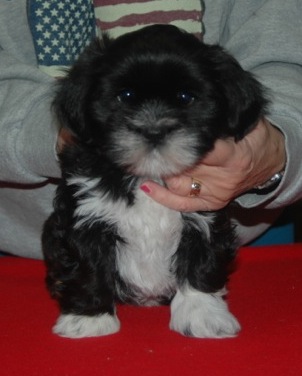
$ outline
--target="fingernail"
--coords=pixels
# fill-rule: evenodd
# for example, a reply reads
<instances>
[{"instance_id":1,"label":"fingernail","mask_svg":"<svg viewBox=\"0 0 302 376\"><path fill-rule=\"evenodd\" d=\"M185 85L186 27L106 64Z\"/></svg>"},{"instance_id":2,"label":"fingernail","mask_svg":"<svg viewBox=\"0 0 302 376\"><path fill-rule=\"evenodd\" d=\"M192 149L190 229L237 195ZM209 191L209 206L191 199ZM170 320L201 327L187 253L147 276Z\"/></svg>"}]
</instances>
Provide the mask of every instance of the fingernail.
<instances>
[{"instance_id":1,"label":"fingernail","mask_svg":"<svg viewBox=\"0 0 302 376\"><path fill-rule=\"evenodd\" d=\"M140 186L140 189L144 192L148 194L148 193L152 193L151 192L150 188L146 185L144 185L144 184Z\"/></svg>"}]
</instances>

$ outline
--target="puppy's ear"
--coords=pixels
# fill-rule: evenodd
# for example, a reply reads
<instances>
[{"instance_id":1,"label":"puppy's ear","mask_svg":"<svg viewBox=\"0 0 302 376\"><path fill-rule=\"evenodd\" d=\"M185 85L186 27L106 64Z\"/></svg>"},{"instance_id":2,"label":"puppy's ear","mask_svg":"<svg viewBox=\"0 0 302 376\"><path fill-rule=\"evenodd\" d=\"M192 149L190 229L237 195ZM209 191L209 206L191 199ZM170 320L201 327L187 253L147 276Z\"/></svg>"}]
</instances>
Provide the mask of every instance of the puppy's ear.
<instances>
[{"instance_id":1,"label":"puppy's ear","mask_svg":"<svg viewBox=\"0 0 302 376\"><path fill-rule=\"evenodd\" d=\"M253 127L263 115L265 115L268 102L264 88L255 78L251 73L244 70L237 61L220 46L209 46L210 57L212 74L217 86L217 93L224 104L225 117L229 133L237 140L243 138Z\"/></svg>"},{"instance_id":2,"label":"puppy's ear","mask_svg":"<svg viewBox=\"0 0 302 376\"><path fill-rule=\"evenodd\" d=\"M88 142L90 138L89 119L89 110L90 98L92 94L95 81L96 75L100 74L103 60L105 54L106 48L110 43L110 38L106 37L102 40L95 38L83 52L64 78L60 79L58 83L58 89L53 104L54 110L60 125L70 130L75 137Z\"/></svg>"}]
</instances>

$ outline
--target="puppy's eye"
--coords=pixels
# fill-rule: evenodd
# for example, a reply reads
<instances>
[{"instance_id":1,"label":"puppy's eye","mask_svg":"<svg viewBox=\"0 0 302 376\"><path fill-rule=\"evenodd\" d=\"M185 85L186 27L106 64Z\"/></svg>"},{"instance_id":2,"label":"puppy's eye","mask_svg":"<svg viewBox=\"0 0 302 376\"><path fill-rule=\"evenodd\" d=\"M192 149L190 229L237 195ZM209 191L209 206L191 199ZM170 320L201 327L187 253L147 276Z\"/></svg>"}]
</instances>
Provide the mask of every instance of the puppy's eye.
<instances>
[{"instance_id":1,"label":"puppy's eye","mask_svg":"<svg viewBox=\"0 0 302 376\"><path fill-rule=\"evenodd\" d=\"M176 98L178 102L182 105L186 106L191 104L193 103L195 99L194 95L186 91L181 91L177 93Z\"/></svg>"},{"instance_id":2,"label":"puppy's eye","mask_svg":"<svg viewBox=\"0 0 302 376\"><path fill-rule=\"evenodd\" d=\"M120 102L125 103L131 103L136 99L136 95L134 91L130 89L123 89L117 96L117 98Z\"/></svg>"}]
</instances>

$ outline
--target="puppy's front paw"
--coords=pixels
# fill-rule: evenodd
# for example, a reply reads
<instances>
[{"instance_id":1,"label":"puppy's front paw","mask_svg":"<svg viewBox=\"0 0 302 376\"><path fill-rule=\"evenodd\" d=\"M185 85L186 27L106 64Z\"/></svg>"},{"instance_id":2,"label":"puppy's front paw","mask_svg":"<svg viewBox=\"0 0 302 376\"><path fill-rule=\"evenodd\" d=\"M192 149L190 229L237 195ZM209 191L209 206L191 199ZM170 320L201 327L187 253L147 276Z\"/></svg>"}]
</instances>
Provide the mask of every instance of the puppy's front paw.
<instances>
[{"instance_id":1,"label":"puppy's front paw","mask_svg":"<svg viewBox=\"0 0 302 376\"><path fill-rule=\"evenodd\" d=\"M120 328L120 323L116 315L113 316L108 314L102 314L95 316L91 316L68 314L61 314L53 328L53 333L63 337L74 338L93 337L98 336L102 336L112 334L118 332Z\"/></svg>"},{"instance_id":2,"label":"puppy's front paw","mask_svg":"<svg viewBox=\"0 0 302 376\"><path fill-rule=\"evenodd\" d=\"M184 335L202 338L223 338L236 336L240 329L240 325L234 316L229 311L226 302L223 300L222 293L210 294L197 291L189 287L188 287L181 291L177 292L171 304L171 315L170 328Z\"/></svg>"}]
</instances>

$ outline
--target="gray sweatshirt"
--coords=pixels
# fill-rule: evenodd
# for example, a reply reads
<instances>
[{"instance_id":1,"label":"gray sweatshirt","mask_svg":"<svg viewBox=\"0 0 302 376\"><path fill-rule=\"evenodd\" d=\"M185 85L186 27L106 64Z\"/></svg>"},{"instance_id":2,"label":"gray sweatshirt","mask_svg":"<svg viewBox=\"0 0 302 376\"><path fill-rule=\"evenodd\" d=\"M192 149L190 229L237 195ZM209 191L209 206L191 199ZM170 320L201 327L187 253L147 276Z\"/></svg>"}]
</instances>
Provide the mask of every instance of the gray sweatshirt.
<instances>
[{"instance_id":1,"label":"gray sweatshirt","mask_svg":"<svg viewBox=\"0 0 302 376\"><path fill-rule=\"evenodd\" d=\"M0 9L0 250L25 257L41 258L40 234L43 223L52 210L52 202L56 185L55 179L61 177L55 153L57 129L50 107L55 79L40 69L39 62L43 57L38 51L39 44L43 44L35 32L42 27L37 20L39 0L32 1L20 0L1 0ZM239 204L235 211L231 213L237 223L241 244L248 242L269 226L281 209L302 197L302 164L299 157L302 143L302 0L208 0L203 3L196 0L185 0L179 1L169 0L162 3L167 17L170 6L192 15L193 19L188 19L174 10L171 14L181 19L167 20L183 27L185 18L189 29L199 24L199 34L204 30L204 41L208 43L219 43L231 52L239 61L244 68L253 72L270 90L272 99L269 120L284 133L286 141L287 159L286 171L282 181L276 190L267 195L245 194L236 200ZM96 13L100 15L108 13L108 19L95 23L100 27L106 29L117 28L115 23L110 18L110 1L106 0L106 6L98 8ZM138 3L128 4L134 14ZM190 4L196 6L194 12L188 8ZM119 32L128 31L125 25ZM199 10L202 20L196 16ZM44 4L53 2L43 1ZM144 3L145 9L149 5Z\"/></svg>"}]
</instances>

